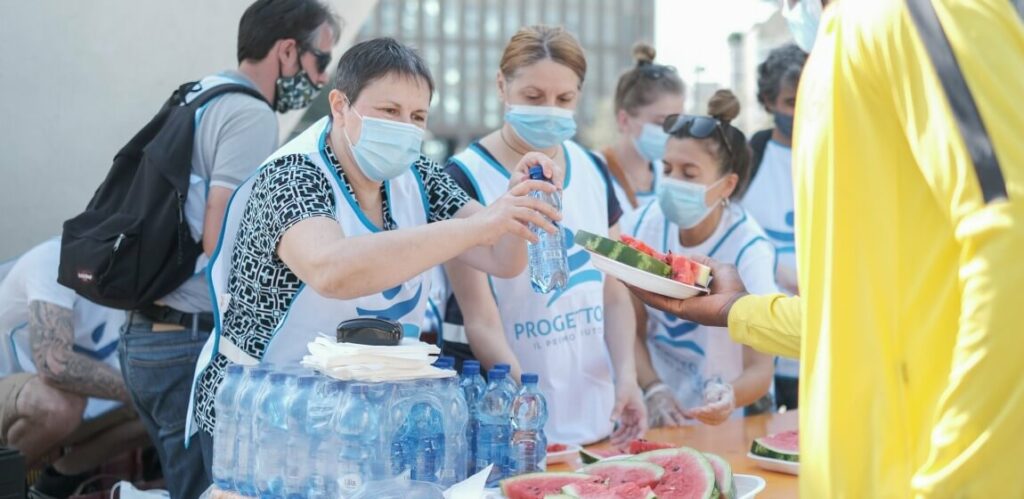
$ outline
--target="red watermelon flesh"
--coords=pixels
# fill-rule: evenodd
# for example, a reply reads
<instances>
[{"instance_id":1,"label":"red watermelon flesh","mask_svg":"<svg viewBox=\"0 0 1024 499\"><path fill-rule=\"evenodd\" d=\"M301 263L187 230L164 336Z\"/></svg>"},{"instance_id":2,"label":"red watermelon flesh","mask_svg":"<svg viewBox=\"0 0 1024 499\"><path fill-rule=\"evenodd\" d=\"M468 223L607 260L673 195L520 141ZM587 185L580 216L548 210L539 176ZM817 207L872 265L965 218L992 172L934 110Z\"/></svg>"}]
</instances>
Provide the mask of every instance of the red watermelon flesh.
<instances>
[{"instance_id":1,"label":"red watermelon flesh","mask_svg":"<svg viewBox=\"0 0 1024 499\"><path fill-rule=\"evenodd\" d=\"M639 454L655 450L673 448L677 446L675 444L651 441L643 439L635 439L628 444L628 454Z\"/></svg>"},{"instance_id":2,"label":"red watermelon flesh","mask_svg":"<svg viewBox=\"0 0 1024 499\"><path fill-rule=\"evenodd\" d=\"M655 486L665 474L664 468L653 463L629 460L613 460L592 464L580 469L581 473L605 478L609 486L615 486L627 484L633 484L641 486Z\"/></svg>"},{"instance_id":3,"label":"red watermelon flesh","mask_svg":"<svg viewBox=\"0 0 1024 499\"><path fill-rule=\"evenodd\" d=\"M559 494L565 486L572 484L584 484L589 483L604 484L604 478L578 473L553 473L544 472L540 473L530 473L507 479L501 481L500 486L503 493L508 499L542 499L547 495Z\"/></svg>"},{"instance_id":4,"label":"red watermelon flesh","mask_svg":"<svg viewBox=\"0 0 1024 499\"><path fill-rule=\"evenodd\" d=\"M562 492L567 495L579 499L652 499L656 497L651 488L647 486L640 486L636 484L623 484L616 486L612 486L597 484L572 484L563 488Z\"/></svg>"},{"instance_id":5,"label":"red watermelon flesh","mask_svg":"<svg viewBox=\"0 0 1024 499\"><path fill-rule=\"evenodd\" d=\"M713 468L706 458L699 452L693 449L683 448L657 450L638 455L634 459L642 460L660 465L665 469L666 473L654 490L659 499L713 499L718 497L718 491L715 486L715 476Z\"/></svg>"},{"instance_id":6,"label":"red watermelon flesh","mask_svg":"<svg viewBox=\"0 0 1024 499\"><path fill-rule=\"evenodd\" d=\"M620 241L630 247L657 259L662 261L666 261L666 255L652 248L643 242L627 235L620 236Z\"/></svg>"}]
</instances>

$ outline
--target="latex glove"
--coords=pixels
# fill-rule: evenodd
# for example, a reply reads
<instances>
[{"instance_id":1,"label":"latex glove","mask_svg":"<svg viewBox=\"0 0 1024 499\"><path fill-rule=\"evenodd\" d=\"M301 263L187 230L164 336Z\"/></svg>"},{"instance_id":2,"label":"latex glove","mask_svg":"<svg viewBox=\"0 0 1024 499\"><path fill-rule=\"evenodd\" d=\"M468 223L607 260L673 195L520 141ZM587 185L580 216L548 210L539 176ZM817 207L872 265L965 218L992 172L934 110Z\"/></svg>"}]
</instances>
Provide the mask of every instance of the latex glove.
<instances>
[{"instance_id":1,"label":"latex glove","mask_svg":"<svg viewBox=\"0 0 1024 499\"><path fill-rule=\"evenodd\" d=\"M651 428L655 428L665 426L681 426L685 424L685 418L683 409L669 388L660 381L648 389L644 396L646 406L648 414L648 423Z\"/></svg>"},{"instance_id":2,"label":"latex glove","mask_svg":"<svg viewBox=\"0 0 1024 499\"><path fill-rule=\"evenodd\" d=\"M732 386L719 380L713 380L705 384L704 393L704 399L705 405L685 411L686 417L696 419L707 425L718 425L729 419L736 407L735 394Z\"/></svg>"},{"instance_id":3,"label":"latex glove","mask_svg":"<svg viewBox=\"0 0 1024 499\"><path fill-rule=\"evenodd\" d=\"M642 391L635 382L629 383L623 382L616 385L616 401L610 419L616 424L611 437L612 446L619 446L624 445L630 441L641 437L647 431L647 413Z\"/></svg>"}]
</instances>

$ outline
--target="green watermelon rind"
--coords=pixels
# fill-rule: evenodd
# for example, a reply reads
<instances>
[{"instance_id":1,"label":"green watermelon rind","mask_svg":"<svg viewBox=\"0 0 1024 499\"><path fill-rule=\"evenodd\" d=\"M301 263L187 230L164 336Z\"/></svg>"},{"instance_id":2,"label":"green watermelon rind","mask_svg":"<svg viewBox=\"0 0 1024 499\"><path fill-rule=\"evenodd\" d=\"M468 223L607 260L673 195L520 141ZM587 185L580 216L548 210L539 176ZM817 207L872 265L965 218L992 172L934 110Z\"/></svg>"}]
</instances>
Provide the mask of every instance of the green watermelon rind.
<instances>
[{"instance_id":1,"label":"green watermelon rind","mask_svg":"<svg viewBox=\"0 0 1024 499\"><path fill-rule=\"evenodd\" d=\"M629 457L629 454L624 455L620 454L607 456L595 453L586 449L580 449L579 454L582 463L585 465L593 464L601 461L610 460L617 460Z\"/></svg>"},{"instance_id":2,"label":"green watermelon rind","mask_svg":"<svg viewBox=\"0 0 1024 499\"><path fill-rule=\"evenodd\" d=\"M653 481L658 481L664 476L665 472L664 468L656 464L645 461L639 461L632 459L623 459L619 460L608 460L595 463L585 466L577 472L588 474L593 474L596 476L602 476L595 473L604 468L624 467L644 470L649 471L654 474Z\"/></svg>"},{"instance_id":3,"label":"green watermelon rind","mask_svg":"<svg viewBox=\"0 0 1024 499\"><path fill-rule=\"evenodd\" d=\"M505 497L510 495L508 488L513 485L522 482L528 482L535 479L542 478L555 478L559 477L566 478L575 478L584 481L590 481L599 478L594 476L581 473L569 472L536 472L534 473L528 473L505 479L500 481L500 488Z\"/></svg>"},{"instance_id":4,"label":"green watermelon rind","mask_svg":"<svg viewBox=\"0 0 1024 499\"><path fill-rule=\"evenodd\" d=\"M717 462L725 470L728 477L728 482L723 484L718 479L717 472L715 476L715 482L720 494L723 499L735 499L737 491L733 472L730 464L723 458L715 454L708 453L704 453L705 458L711 463L714 472L714 463Z\"/></svg>"},{"instance_id":5,"label":"green watermelon rind","mask_svg":"<svg viewBox=\"0 0 1024 499\"><path fill-rule=\"evenodd\" d=\"M766 458L786 461L789 462L799 463L799 453L795 453L780 449L774 448L770 445L763 442L761 438L758 438L753 441L750 452L755 455Z\"/></svg>"},{"instance_id":6,"label":"green watermelon rind","mask_svg":"<svg viewBox=\"0 0 1024 499\"><path fill-rule=\"evenodd\" d=\"M672 270L669 265L657 259L617 241L582 230L578 230L574 237L574 241L586 249L629 266L666 278L671 278Z\"/></svg>"},{"instance_id":7,"label":"green watermelon rind","mask_svg":"<svg viewBox=\"0 0 1024 499\"><path fill-rule=\"evenodd\" d=\"M721 496L718 487L717 489L714 470L707 458L700 452L694 449L687 447L678 447L680 448L663 449L651 451L635 455L631 460L636 460L652 462L648 459L665 456L676 456L682 454L687 454L694 458L701 468L705 477L706 481L709 485L702 499L717 499Z\"/></svg>"}]
</instances>

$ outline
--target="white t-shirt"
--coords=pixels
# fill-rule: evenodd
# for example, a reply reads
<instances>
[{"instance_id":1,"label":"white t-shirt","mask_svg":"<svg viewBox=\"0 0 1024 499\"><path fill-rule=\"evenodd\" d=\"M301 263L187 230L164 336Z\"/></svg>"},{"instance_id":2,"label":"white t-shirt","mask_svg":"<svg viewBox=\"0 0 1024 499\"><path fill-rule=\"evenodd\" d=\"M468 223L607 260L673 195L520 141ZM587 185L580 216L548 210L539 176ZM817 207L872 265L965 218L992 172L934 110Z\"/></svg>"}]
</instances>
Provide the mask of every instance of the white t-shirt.
<instances>
[{"instance_id":1,"label":"white t-shirt","mask_svg":"<svg viewBox=\"0 0 1024 499\"><path fill-rule=\"evenodd\" d=\"M704 381L716 375L726 382L731 382L743 373L743 346L732 341L726 328L705 326L682 320L670 314L648 307L647 344L653 366L661 379L673 392L685 409L703 405L702 389ZM749 291L754 294L777 293L774 276L775 254L774 249L757 223L740 207L734 204L726 208L718 226L707 240L693 247L684 247L679 240L679 227L666 219L658 203L654 201L640 210L638 215L622 229L660 252L687 255L705 255L720 261L736 265L741 278Z\"/></svg>"},{"instance_id":2,"label":"white t-shirt","mask_svg":"<svg viewBox=\"0 0 1024 499\"><path fill-rule=\"evenodd\" d=\"M793 180L791 167L792 159L792 150L774 141L768 141L759 170L742 201L744 208L757 220L776 249L778 256L779 267L777 275L795 277L797 269L795 254L794 211ZM781 376L790 377L797 377L799 372L799 364L798 360L779 357L776 362L776 373ZM793 293L794 289L788 288L781 279L779 285L784 292Z\"/></svg>"},{"instance_id":3,"label":"white t-shirt","mask_svg":"<svg viewBox=\"0 0 1024 499\"><path fill-rule=\"evenodd\" d=\"M57 283L60 246L60 240L55 238L36 246L20 257L0 283L0 370L0 376L21 372L35 373L36 369L31 356L29 332L27 327L30 301L42 301L74 311L74 346L76 351L108 364L116 370L120 370L117 349L120 329L125 317L124 312L102 307L76 295L74 291ZM109 400L89 398L84 417L90 419L119 406L120 402Z\"/></svg>"}]
</instances>

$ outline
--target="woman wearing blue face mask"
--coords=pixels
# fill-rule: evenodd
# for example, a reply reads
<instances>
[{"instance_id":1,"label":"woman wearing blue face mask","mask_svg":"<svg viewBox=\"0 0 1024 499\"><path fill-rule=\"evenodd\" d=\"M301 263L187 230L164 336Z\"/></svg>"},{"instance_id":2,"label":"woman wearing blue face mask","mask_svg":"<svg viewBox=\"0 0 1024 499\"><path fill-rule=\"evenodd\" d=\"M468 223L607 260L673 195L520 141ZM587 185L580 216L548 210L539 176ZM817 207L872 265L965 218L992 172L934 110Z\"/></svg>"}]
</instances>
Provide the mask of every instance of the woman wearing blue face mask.
<instances>
[{"instance_id":1,"label":"woman wearing blue face mask","mask_svg":"<svg viewBox=\"0 0 1024 499\"><path fill-rule=\"evenodd\" d=\"M475 197L488 206L495 201L512 168L526 155L538 151L565 168L561 226L566 238L570 275L566 288L543 295L532 290L528 272L513 278L490 277L457 261L445 265L461 313L453 314L449 305L446 321L461 316L472 353L487 367L502 363L510 364L515 380L522 371L540 373L540 388L546 397L550 416L546 428L548 441L585 444L611 436L616 422L619 430L612 435L615 443L636 437L645 429L646 417L635 375L634 341L634 317L629 293L618 280L609 279L593 267L588 253L572 242L574 232L581 230L618 237L618 219L621 214L605 168L591 153L571 140L576 130L574 116L586 70L586 61L578 41L561 28L538 26L521 28L505 48L498 74L498 91L506 110L504 125L449 160L448 171ZM456 351L447 331L455 329L445 325L447 351Z\"/></svg>"},{"instance_id":2,"label":"woman wearing blue face mask","mask_svg":"<svg viewBox=\"0 0 1024 499\"><path fill-rule=\"evenodd\" d=\"M662 130L662 124L667 116L681 112L684 104L684 84L674 67L654 63L655 51L653 47L639 42L632 52L637 65L621 75L616 88L614 102L619 139L613 144L599 151L613 180L617 199L624 212L623 221L629 220L636 210L654 198L656 173L661 167L660 161L663 156L668 135Z\"/></svg>"},{"instance_id":3,"label":"woman wearing blue face mask","mask_svg":"<svg viewBox=\"0 0 1024 499\"><path fill-rule=\"evenodd\" d=\"M526 265L526 240L536 240L524 224L535 223L552 232L558 229L544 217L560 218L556 210L526 195L532 190L555 191L547 182L525 180L528 165L542 164L546 174L561 183L562 169L542 155L530 155L512 166L503 191L485 208L471 199L439 167L419 153L434 85L420 55L389 37L357 44L341 57L330 97L330 113L272 155L262 168L236 191L228 207L220 244L210 264L209 280L215 305L216 330L197 366L194 400L195 416L206 448L214 426L213 399L227 364L290 363L299 361L318 332L331 333L340 321L362 316L385 318L401 323L407 337L417 338L427 305L431 268L454 258L473 268L506 277L518 275Z\"/></svg>"},{"instance_id":4,"label":"woman wearing blue face mask","mask_svg":"<svg viewBox=\"0 0 1024 499\"><path fill-rule=\"evenodd\" d=\"M740 206L730 203L730 199L745 182L749 171L749 156L744 135L729 123L739 114L739 103L729 90L719 90L709 102L708 116L671 115L664 123L664 129L669 135L656 200L640 210L636 222L625 228L630 234L662 253L709 256L717 260L735 263L746 284L764 292L775 292L774 274L775 250L760 227ZM772 358L733 342L724 329L702 326L647 307L638 310L638 379L644 390L651 426L683 425L693 418L709 425L721 423L767 393L771 385L773 369ZM727 387L707 391L705 384L714 379L722 379Z\"/></svg>"}]
</instances>

